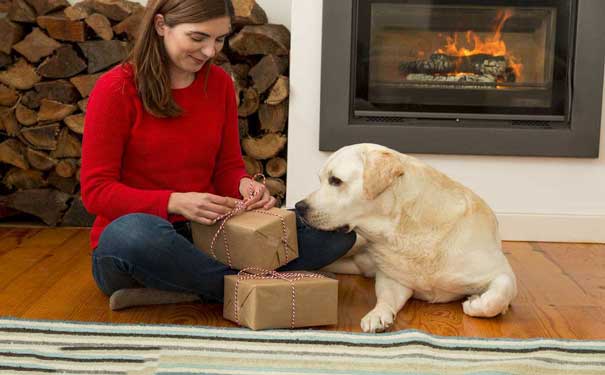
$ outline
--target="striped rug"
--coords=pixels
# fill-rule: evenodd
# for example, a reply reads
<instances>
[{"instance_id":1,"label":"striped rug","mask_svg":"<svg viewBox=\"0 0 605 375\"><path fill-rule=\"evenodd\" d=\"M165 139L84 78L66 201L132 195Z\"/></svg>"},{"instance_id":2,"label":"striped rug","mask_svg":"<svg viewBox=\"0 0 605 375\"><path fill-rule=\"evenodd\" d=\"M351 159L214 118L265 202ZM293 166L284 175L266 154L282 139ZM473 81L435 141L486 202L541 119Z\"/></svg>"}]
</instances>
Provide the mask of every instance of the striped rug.
<instances>
[{"instance_id":1,"label":"striped rug","mask_svg":"<svg viewBox=\"0 0 605 375\"><path fill-rule=\"evenodd\" d=\"M441 337L410 330L381 334L361 334L311 330L279 330L255 332L245 329L157 325L138 325L24 320L0 317L0 373L21 374L40 373L93 374L350 374L472 374L476 375L491 374L605 374L605 341L582 341L539 339L526 340Z\"/></svg>"}]
</instances>

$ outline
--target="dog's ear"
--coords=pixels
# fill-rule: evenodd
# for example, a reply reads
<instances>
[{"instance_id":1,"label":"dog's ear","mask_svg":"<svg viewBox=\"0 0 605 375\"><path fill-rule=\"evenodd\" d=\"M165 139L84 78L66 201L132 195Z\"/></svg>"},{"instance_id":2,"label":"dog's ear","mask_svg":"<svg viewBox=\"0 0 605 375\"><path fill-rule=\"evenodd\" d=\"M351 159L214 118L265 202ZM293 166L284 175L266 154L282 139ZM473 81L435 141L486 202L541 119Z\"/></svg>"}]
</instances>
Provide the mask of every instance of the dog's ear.
<instances>
[{"instance_id":1,"label":"dog's ear","mask_svg":"<svg viewBox=\"0 0 605 375\"><path fill-rule=\"evenodd\" d=\"M366 152L364 165L363 180L363 189L365 197L369 200L373 200L388 188L396 179L404 174L404 169L403 165L395 153L381 150Z\"/></svg>"}]
</instances>

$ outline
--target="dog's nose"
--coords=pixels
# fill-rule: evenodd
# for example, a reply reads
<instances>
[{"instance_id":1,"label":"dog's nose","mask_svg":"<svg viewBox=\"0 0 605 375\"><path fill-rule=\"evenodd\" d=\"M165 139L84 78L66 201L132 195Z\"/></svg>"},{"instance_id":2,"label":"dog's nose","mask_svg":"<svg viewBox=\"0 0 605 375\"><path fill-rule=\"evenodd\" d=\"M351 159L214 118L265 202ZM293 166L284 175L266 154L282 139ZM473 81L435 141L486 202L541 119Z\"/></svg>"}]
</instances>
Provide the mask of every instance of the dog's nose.
<instances>
[{"instance_id":1,"label":"dog's nose","mask_svg":"<svg viewBox=\"0 0 605 375\"><path fill-rule=\"evenodd\" d=\"M304 216L308 210L309 208L309 206L303 199L295 204L295 208L298 213L300 216Z\"/></svg>"}]
</instances>

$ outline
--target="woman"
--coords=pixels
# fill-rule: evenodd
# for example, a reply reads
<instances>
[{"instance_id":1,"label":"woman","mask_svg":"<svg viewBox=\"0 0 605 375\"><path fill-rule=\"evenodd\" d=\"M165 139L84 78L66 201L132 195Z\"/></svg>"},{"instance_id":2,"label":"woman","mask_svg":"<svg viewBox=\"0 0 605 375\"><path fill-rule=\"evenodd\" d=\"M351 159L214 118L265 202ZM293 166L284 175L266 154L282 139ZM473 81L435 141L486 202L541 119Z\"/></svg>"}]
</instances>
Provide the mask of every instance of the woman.
<instances>
[{"instance_id":1,"label":"woman","mask_svg":"<svg viewBox=\"0 0 605 375\"><path fill-rule=\"evenodd\" d=\"M140 304L165 303L194 300L222 301L223 275L236 273L193 246L188 220L210 225L221 215L228 212L242 199L248 199L247 209L270 209L275 203L266 188L246 175L239 143L235 95L232 80L223 70L211 64L211 60L221 49L230 31L231 0L157 0L149 3L132 53L127 62L112 69L99 79L89 99L83 139L81 181L83 202L88 210L97 216L91 232L93 274L98 287L110 297L110 306L115 309ZM299 257L279 270L303 269L308 270L321 268L343 255L354 243L356 235L321 232L308 227L297 218Z\"/></svg>"}]
</instances>

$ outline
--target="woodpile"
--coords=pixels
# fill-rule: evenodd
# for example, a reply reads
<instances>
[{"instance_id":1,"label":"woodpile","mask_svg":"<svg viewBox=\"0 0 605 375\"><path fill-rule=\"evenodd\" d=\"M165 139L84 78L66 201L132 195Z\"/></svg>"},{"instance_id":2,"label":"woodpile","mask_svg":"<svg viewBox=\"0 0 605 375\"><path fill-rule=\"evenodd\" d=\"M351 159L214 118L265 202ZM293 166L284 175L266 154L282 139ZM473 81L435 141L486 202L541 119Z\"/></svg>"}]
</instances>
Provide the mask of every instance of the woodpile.
<instances>
[{"instance_id":1,"label":"woodpile","mask_svg":"<svg viewBox=\"0 0 605 375\"><path fill-rule=\"evenodd\" d=\"M235 12L234 33L228 40L223 51L214 62L231 75L237 91L240 136L246 169L249 174L263 173L266 177L267 188L280 204L284 201L286 189L286 157L289 81L288 75L289 65L290 34L287 28L282 25L269 24L264 10L253 0L232 0Z\"/></svg>"},{"instance_id":2,"label":"woodpile","mask_svg":"<svg viewBox=\"0 0 605 375\"><path fill-rule=\"evenodd\" d=\"M72 5L66 0L10 0L0 10L0 31L3 35L0 47L0 218L22 213L38 218L47 225L90 226L93 218L83 207L79 190L81 146L87 98L99 76L124 59L129 52L143 8L139 3L122 0L88 0Z\"/></svg>"},{"instance_id":3,"label":"woodpile","mask_svg":"<svg viewBox=\"0 0 605 375\"><path fill-rule=\"evenodd\" d=\"M39 219L48 226L91 226L93 218L82 206L79 186L81 146L87 100L96 80L105 72L124 59L131 49L143 11L142 4L125 0L85 0L72 5L66 0L9 0L0 2L0 146L0 220L7 221L13 215L25 214ZM234 32L215 62L229 73L236 87L241 142L247 171L251 174L265 173L268 188L280 203L285 197L285 183L286 163L285 156L288 103L289 30L281 25L268 24L266 13L254 0L232 0L236 14Z\"/></svg>"}]
</instances>

